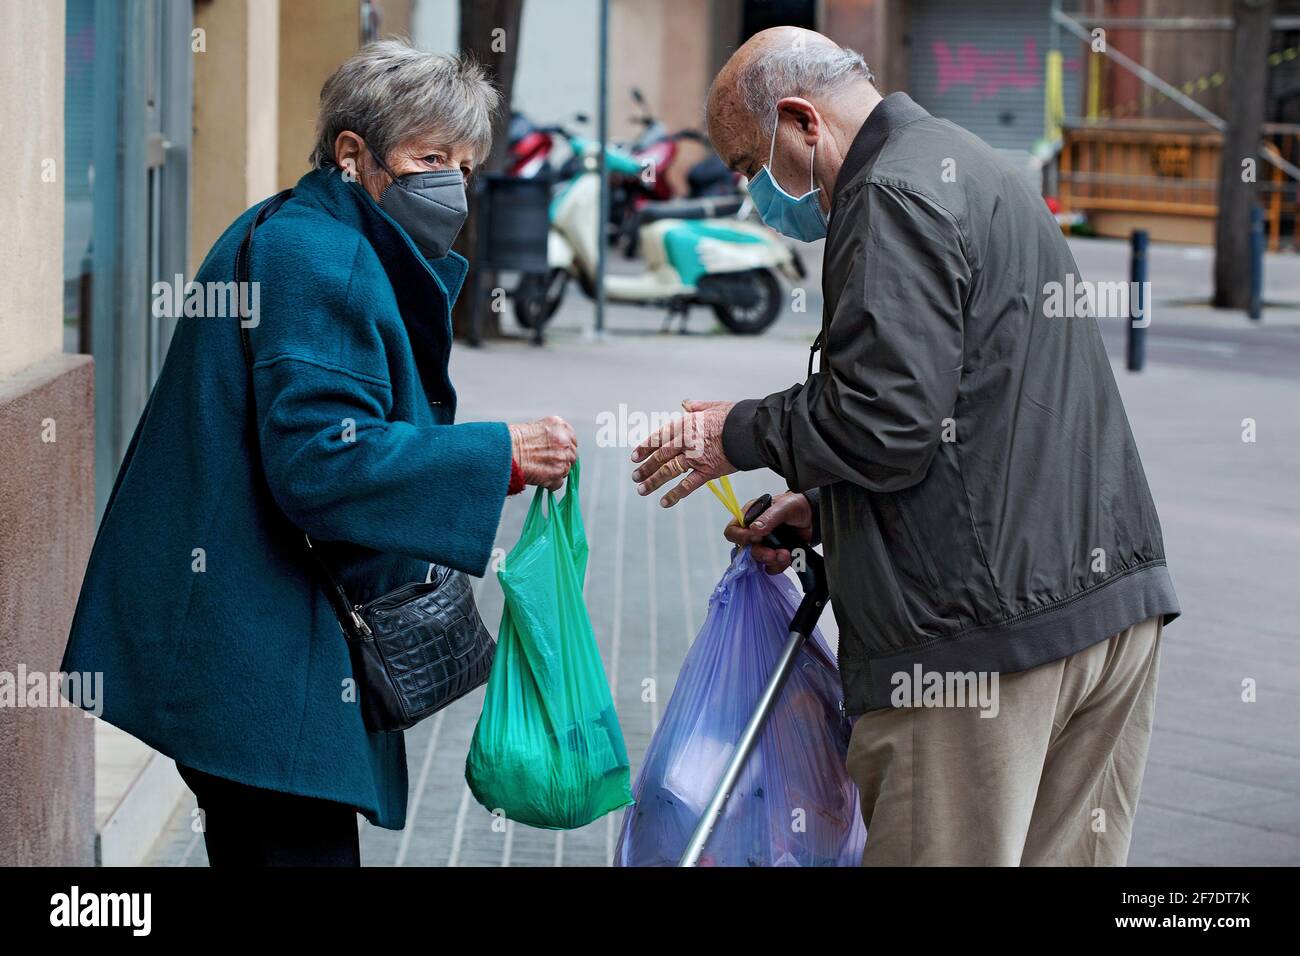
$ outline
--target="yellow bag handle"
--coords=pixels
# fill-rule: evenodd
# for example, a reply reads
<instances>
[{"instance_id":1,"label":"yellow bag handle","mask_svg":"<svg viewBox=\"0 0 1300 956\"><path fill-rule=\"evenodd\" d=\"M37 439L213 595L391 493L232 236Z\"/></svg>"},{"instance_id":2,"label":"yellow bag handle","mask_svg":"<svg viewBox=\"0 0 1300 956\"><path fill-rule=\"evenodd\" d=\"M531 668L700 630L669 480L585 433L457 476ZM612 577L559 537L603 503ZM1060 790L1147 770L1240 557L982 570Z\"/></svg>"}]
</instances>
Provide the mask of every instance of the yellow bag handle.
<instances>
[{"instance_id":1,"label":"yellow bag handle","mask_svg":"<svg viewBox=\"0 0 1300 956\"><path fill-rule=\"evenodd\" d=\"M732 487L728 476L724 475L718 479L705 482L710 490L734 517L740 526L745 527L744 514ZM681 405L686 408L687 404L684 400Z\"/></svg>"},{"instance_id":2,"label":"yellow bag handle","mask_svg":"<svg viewBox=\"0 0 1300 956\"><path fill-rule=\"evenodd\" d=\"M733 489L728 476L725 475L716 480L708 480L707 485L712 492L735 518L740 526L745 526L744 515Z\"/></svg>"}]
</instances>

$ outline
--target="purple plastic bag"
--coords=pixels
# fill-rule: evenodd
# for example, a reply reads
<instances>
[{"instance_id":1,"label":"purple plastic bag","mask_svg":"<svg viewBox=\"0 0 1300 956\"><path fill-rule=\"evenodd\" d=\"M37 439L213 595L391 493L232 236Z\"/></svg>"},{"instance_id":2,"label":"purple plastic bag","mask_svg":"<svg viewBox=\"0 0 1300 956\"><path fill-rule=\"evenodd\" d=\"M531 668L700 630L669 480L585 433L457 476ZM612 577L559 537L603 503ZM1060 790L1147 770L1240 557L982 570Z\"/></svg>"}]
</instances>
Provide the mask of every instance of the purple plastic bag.
<instances>
[{"instance_id":1,"label":"purple plastic bag","mask_svg":"<svg viewBox=\"0 0 1300 956\"><path fill-rule=\"evenodd\" d=\"M734 552L731 564L711 596L708 616L683 664L674 691L651 742L633 791L635 802L626 812L614 862L618 866L676 866L777 663L801 596L786 575L768 575L745 549ZM866 839L856 788L844 768L851 726L839 711L841 684L833 657L818 630L806 643L703 851L700 866L857 866Z\"/></svg>"}]
</instances>

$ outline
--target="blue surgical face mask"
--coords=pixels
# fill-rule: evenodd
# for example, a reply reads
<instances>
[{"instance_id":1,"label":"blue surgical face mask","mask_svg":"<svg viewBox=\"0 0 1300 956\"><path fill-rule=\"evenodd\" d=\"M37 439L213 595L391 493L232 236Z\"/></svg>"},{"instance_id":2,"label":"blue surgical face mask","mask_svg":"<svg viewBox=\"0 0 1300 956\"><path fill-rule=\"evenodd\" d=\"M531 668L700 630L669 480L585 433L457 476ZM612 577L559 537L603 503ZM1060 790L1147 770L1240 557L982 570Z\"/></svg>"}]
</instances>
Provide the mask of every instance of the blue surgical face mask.
<instances>
[{"instance_id":1,"label":"blue surgical face mask","mask_svg":"<svg viewBox=\"0 0 1300 956\"><path fill-rule=\"evenodd\" d=\"M827 236L827 220L819 201L820 190L814 184L812 163L815 158L815 144L810 161L810 190L798 198L784 191L770 171L774 154L776 126L774 126L768 164L762 167L748 185L750 195L763 222L787 237L806 242L816 241Z\"/></svg>"}]
</instances>

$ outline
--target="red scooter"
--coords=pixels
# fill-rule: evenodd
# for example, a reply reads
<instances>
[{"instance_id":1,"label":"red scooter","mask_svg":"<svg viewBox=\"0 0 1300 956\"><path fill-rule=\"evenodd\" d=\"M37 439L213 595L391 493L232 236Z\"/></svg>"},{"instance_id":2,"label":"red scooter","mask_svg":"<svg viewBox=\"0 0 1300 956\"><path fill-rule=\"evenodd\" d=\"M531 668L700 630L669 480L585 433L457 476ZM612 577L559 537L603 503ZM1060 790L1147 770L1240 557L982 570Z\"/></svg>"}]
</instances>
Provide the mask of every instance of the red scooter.
<instances>
[{"instance_id":1,"label":"red scooter","mask_svg":"<svg viewBox=\"0 0 1300 956\"><path fill-rule=\"evenodd\" d=\"M678 157L681 142L685 140L708 146L708 139L697 130L688 128L671 133L663 123L652 115L641 91L634 87L630 93L641 112L633 120L645 129L627 149L642 167L640 175L617 177L611 180L611 224L616 231L614 237L629 258L637 256L639 229L644 223L666 218L687 219L728 217L739 213L744 201L737 178L715 153L696 163L687 174L688 193L684 197L675 192L672 179L666 174Z\"/></svg>"},{"instance_id":2,"label":"red scooter","mask_svg":"<svg viewBox=\"0 0 1300 956\"><path fill-rule=\"evenodd\" d=\"M509 121L507 133L509 148L509 159L506 169L508 175L520 178L534 178L547 169L555 145L551 130L535 126L523 113L513 112Z\"/></svg>"}]
</instances>

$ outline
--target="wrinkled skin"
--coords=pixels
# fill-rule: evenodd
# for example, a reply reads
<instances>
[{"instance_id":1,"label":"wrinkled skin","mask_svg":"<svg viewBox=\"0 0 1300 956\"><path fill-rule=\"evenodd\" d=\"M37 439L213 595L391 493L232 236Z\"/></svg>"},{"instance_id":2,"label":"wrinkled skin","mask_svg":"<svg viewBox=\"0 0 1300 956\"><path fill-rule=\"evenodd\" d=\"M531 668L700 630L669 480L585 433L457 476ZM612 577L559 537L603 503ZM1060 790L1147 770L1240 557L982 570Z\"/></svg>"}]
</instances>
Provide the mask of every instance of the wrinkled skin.
<instances>
[{"instance_id":1,"label":"wrinkled skin","mask_svg":"<svg viewBox=\"0 0 1300 956\"><path fill-rule=\"evenodd\" d=\"M787 549L774 549L762 543L763 537L777 526L784 525L794 528L805 542L811 542L813 536L812 511L808 498L804 494L795 492L785 492L773 496L771 505L757 518L747 526L743 526L734 518L724 529L724 538L739 546L751 546L752 557L770 574L782 573L791 566L793 559L791 551ZM746 512L754 504L752 500L743 508Z\"/></svg>"},{"instance_id":2,"label":"wrinkled skin","mask_svg":"<svg viewBox=\"0 0 1300 956\"><path fill-rule=\"evenodd\" d=\"M689 400L682 403L687 414L658 430L632 452L632 461L641 464L632 472L638 493L644 497L678 476L686 476L659 501L662 507L670 507L705 484L709 480L733 473L737 470L727 459L722 447L722 430L727 414L735 404L730 402Z\"/></svg>"}]
</instances>

